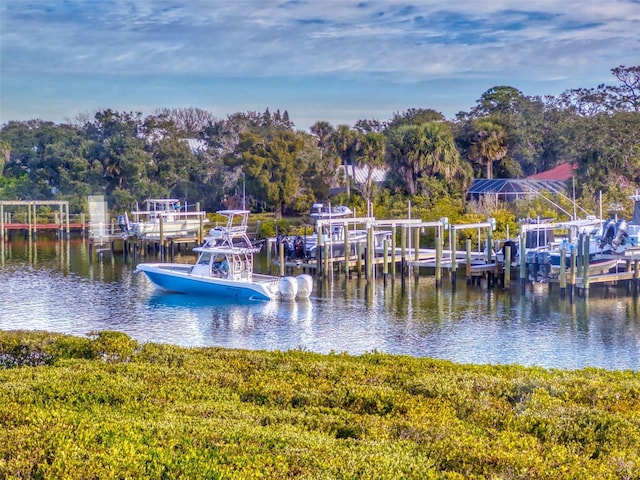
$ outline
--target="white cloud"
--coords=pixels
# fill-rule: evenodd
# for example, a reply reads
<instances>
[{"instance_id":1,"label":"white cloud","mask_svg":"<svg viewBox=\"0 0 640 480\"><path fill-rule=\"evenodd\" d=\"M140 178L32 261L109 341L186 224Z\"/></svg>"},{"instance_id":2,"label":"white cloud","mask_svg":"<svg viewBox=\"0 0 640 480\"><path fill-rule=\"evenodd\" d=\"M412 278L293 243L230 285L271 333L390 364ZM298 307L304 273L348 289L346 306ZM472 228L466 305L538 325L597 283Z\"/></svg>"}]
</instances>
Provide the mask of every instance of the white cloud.
<instances>
[{"instance_id":1,"label":"white cloud","mask_svg":"<svg viewBox=\"0 0 640 480\"><path fill-rule=\"evenodd\" d=\"M494 78L497 85L519 80L546 82L562 80L572 87L590 87L610 78L610 69L620 64L633 65L638 63L640 47L640 3L632 0L563 0L494 0L487 2L460 0L455 2L380 0L358 1L320 0L67 0L0 0L0 68L2 77L18 78L22 75L118 75L124 77L143 75L215 78L226 77L285 77L296 78L320 76L374 81L381 78L402 83L442 79Z\"/></svg>"}]
</instances>

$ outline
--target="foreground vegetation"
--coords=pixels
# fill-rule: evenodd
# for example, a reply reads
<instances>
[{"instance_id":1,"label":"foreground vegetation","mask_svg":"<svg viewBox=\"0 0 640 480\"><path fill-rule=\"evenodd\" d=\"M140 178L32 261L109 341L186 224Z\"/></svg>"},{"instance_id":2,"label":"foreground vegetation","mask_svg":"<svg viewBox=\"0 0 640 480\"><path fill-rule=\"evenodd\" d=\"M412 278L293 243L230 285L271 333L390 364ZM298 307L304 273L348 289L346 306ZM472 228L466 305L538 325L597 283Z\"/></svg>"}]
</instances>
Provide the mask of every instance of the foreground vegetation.
<instances>
[{"instance_id":1,"label":"foreground vegetation","mask_svg":"<svg viewBox=\"0 0 640 480\"><path fill-rule=\"evenodd\" d=\"M323 355L300 351L263 352L216 349L188 349L156 344L139 344L122 333L102 332L87 338L32 332L0 332L0 478L512 478L640 478L640 373L602 370L560 371L514 366L477 366L372 353L357 357L341 354Z\"/></svg>"}]
</instances>

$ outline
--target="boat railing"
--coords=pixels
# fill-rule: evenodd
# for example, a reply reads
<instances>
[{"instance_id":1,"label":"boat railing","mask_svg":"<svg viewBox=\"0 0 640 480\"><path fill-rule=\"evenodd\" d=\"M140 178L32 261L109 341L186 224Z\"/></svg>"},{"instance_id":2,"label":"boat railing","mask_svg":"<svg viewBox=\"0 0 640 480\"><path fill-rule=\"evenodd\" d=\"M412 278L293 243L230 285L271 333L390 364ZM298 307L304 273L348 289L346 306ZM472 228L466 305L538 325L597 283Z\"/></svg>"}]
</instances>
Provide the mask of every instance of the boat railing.
<instances>
[{"instance_id":1,"label":"boat railing","mask_svg":"<svg viewBox=\"0 0 640 480\"><path fill-rule=\"evenodd\" d=\"M178 220L184 220L192 218L206 217L206 212L202 211L181 211L177 210L175 211L135 211L131 212L133 216L138 222L141 217L153 222L161 217L165 220L173 221Z\"/></svg>"}]
</instances>

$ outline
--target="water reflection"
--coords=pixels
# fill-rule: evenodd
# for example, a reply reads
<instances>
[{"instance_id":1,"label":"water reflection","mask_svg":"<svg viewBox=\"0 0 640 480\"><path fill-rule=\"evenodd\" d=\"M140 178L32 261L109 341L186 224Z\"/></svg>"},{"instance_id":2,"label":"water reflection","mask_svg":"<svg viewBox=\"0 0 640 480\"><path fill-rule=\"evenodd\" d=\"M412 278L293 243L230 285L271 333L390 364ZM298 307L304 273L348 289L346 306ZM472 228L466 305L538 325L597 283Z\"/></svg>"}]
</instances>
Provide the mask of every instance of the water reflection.
<instances>
[{"instance_id":1,"label":"water reflection","mask_svg":"<svg viewBox=\"0 0 640 480\"><path fill-rule=\"evenodd\" d=\"M84 335L94 330L109 329L123 331L140 341L164 342L186 346L218 346L234 348L285 350L297 348L325 353L332 351L359 354L374 350L398 354L435 357L470 363L514 363L564 368L580 368L588 365L614 369L638 369L640 346L639 302L621 290L604 291L593 288L589 299L577 298L574 304L540 287L527 289L523 296L516 287L510 291L467 286L461 281L453 291L445 279L442 288L436 288L434 278L426 276L369 281L355 275L350 280L340 275L317 281L311 300L303 302L236 302L157 292L144 276L135 274L134 262L117 255L91 261L86 241L42 240L3 243L0 273L0 329L37 329ZM186 253L181 261L190 262L193 256ZM256 263L266 270L263 257Z\"/></svg>"}]
</instances>

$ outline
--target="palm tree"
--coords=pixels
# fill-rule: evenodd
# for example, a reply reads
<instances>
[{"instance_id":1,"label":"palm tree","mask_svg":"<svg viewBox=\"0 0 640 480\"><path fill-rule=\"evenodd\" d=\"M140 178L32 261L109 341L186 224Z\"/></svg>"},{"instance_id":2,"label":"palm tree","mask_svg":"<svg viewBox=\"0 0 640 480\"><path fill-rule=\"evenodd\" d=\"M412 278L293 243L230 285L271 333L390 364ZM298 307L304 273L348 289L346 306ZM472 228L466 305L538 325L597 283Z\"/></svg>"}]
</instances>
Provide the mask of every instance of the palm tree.
<instances>
[{"instance_id":1,"label":"palm tree","mask_svg":"<svg viewBox=\"0 0 640 480\"><path fill-rule=\"evenodd\" d=\"M412 195L418 192L420 182L428 177L434 177L445 182L450 182L455 179L466 179L468 173L460 159L450 127L447 123L439 121L432 121L417 125L403 125L391 131L388 138L388 157L390 165L404 178L408 193Z\"/></svg>"},{"instance_id":2,"label":"palm tree","mask_svg":"<svg viewBox=\"0 0 640 480\"><path fill-rule=\"evenodd\" d=\"M330 146L329 141L331 135L335 129L329 122L325 121L318 121L310 127L310 131L317 139L318 143L318 147L320 151L320 157L322 161L324 153Z\"/></svg>"},{"instance_id":3,"label":"palm tree","mask_svg":"<svg viewBox=\"0 0 640 480\"><path fill-rule=\"evenodd\" d=\"M364 183L361 188L362 194L367 203L372 200L372 181L374 169L385 165L385 138L384 134L377 132L368 132L361 136L359 154L356 159L359 166L367 167L367 176Z\"/></svg>"},{"instance_id":4,"label":"palm tree","mask_svg":"<svg viewBox=\"0 0 640 480\"><path fill-rule=\"evenodd\" d=\"M469 154L472 159L477 161L486 168L486 178L491 179L493 175L493 162L502 160L507 155L506 132L502 126L489 120L483 119L473 121L473 126L475 130L474 140L469 149Z\"/></svg>"},{"instance_id":5,"label":"palm tree","mask_svg":"<svg viewBox=\"0 0 640 480\"><path fill-rule=\"evenodd\" d=\"M340 158L344 168L346 176L347 196L350 197L350 181L348 171L348 166L350 162L353 169L353 158L357 149L357 138L356 134L348 125L342 124L337 127L330 137L330 141L332 148L336 155Z\"/></svg>"}]
</instances>

